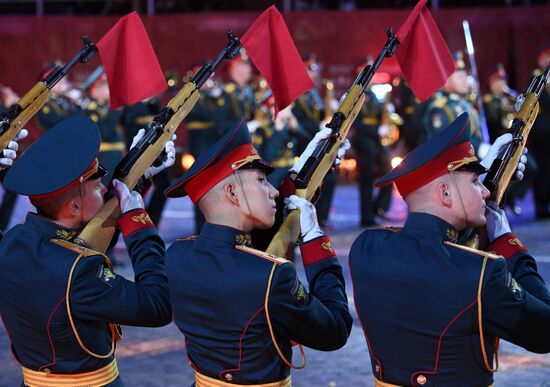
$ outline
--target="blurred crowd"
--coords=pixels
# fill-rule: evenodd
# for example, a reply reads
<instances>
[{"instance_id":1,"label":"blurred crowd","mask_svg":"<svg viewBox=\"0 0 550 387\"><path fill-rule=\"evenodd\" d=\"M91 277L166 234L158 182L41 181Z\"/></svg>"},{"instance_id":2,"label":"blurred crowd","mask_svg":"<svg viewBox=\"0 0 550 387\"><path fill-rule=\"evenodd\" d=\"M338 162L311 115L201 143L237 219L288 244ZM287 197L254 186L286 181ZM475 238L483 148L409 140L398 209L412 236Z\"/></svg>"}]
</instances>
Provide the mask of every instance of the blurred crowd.
<instances>
[{"instance_id":1,"label":"blurred crowd","mask_svg":"<svg viewBox=\"0 0 550 387\"><path fill-rule=\"evenodd\" d=\"M374 180L389 171L406 154L444 129L463 112L468 112L473 123L471 141L481 158L490 143L508 129L515 112L514 105L518 92L508 87L506 69L497 63L490 73L480 75L478 79L470 74L466 61L460 53L454 53L455 70L442 89L421 103L398 74L378 72L369 86L365 102L350 132L351 149L338 172L328 174L323 183L320 196L316 203L319 222L323 227L330 227L328 221L334 191L338 182L357 183L360 191L361 226L368 227L382 222L391 204L392 186L374 190ZM201 98L178 130L178 161L172 170L162 172L154 177L154 187L147 210L156 225L160 221L165 202L163 191L171 182L172 178L190 166L195 158L209 147L242 116L246 120L255 145L262 158L270 162L276 169L268 178L277 187L295 160L318 130L327 124L338 107L337 92L332 81L323 77L323 66L313 55L303 60L315 87L302 95L290 106L274 116L274 99L267 83L254 69L244 51L239 56L228 63L223 75L215 74L202 87ZM102 138L99 162L112 171L127 151L138 130L148 125L186 81L190 81L202 64L182 74L174 70L165 72L168 88L163 94L117 110L110 109L108 83L101 66L79 83L63 78L51 91L52 96L35 117L34 139L68 116L85 115L98 124ZM540 100L541 110L529 140L529 158L524 180L513 184L505 200L506 205L515 213L522 212L517 202L533 187L537 219L550 218L550 133L550 93L548 85ZM16 194L4 191L0 213L0 230L5 230L17 201ZM0 115L20 98L8 85L1 86ZM540 50L532 75L538 75L550 60L550 49ZM196 229L200 230L204 220L197 207L195 214ZM37 78L44 79L57 63L51 63ZM372 60L368 58L358 63L355 76ZM106 184L110 179L110 174L103 178ZM485 124L488 130L483 134Z\"/></svg>"}]
</instances>

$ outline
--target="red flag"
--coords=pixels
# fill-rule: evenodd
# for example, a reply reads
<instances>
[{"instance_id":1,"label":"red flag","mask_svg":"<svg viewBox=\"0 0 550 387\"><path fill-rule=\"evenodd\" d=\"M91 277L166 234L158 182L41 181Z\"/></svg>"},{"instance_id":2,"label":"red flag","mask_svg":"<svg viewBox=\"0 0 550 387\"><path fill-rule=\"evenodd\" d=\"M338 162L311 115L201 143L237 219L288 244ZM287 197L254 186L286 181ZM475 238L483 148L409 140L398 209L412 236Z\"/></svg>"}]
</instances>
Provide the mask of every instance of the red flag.
<instances>
[{"instance_id":1,"label":"red flag","mask_svg":"<svg viewBox=\"0 0 550 387\"><path fill-rule=\"evenodd\" d=\"M275 98L275 115L290 104L301 94L315 86L307 72L282 16L275 6L271 6L258 17L240 40L252 61L268 82Z\"/></svg>"},{"instance_id":2,"label":"red flag","mask_svg":"<svg viewBox=\"0 0 550 387\"><path fill-rule=\"evenodd\" d=\"M97 44L109 85L111 108L116 109L123 106L135 103L164 91L167 87L163 73L149 38L140 18L135 11L122 18L101 38Z\"/></svg>"},{"instance_id":3,"label":"red flag","mask_svg":"<svg viewBox=\"0 0 550 387\"><path fill-rule=\"evenodd\" d=\"M396 53L397 59L406 80L416 96L421 100L425 100L441 87L454 71L454 64L449 50L431 14L426 6L427 0L420 0L397 33L398 38L401 44Z\"/></svg>"}]
</instances>

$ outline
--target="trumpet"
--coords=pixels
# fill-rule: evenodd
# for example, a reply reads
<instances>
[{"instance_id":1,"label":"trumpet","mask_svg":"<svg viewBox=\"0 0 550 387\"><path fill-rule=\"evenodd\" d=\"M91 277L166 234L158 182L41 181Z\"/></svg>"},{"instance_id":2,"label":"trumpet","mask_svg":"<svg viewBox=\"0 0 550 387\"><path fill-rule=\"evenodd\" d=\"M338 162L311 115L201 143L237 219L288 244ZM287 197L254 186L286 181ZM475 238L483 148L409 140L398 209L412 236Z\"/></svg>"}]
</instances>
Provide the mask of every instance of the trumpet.
<instances>
[{"instance_id":1,"label":"trumpet","mask_svg":"<svg viewBox=\"0 0 550 387\"><path fill-rule=\"evenodd\" d=\"M403 125L404 121L400 115L393 111L393 105L389 101L385 101L382 107L381 127L383 126L387 127L387 130L383 131L380 136L380 141L383 146L391 146L395 144L399 139L400 135L399 130L399 126Z\"/></svg>"}]
</instances>

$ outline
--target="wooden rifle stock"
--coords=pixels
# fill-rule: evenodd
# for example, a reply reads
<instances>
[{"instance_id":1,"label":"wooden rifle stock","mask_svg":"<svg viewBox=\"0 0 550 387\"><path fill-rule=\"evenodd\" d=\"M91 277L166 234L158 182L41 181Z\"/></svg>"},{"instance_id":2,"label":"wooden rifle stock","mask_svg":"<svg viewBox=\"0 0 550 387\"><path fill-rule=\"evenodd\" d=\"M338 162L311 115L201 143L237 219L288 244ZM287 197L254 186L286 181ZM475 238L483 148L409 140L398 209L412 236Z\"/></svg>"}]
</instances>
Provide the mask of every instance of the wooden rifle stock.
<instances>
[{"instance_id":1,"label":"wooden rifle stock","mask_svg":"<svg viewBox=\"0 0 550 387\"><path fill-rule=\"evenodd\" d=\"M503 197L515 173L521 156L526 145L529 134L539 112L539 101L540 95L547 83L550 71L550 63L544 73L533 79L531 83L524 94L520 95L516 101L516 107L517 113L514 118L510 130L507 132L512 134L513 138L512 142L504 148L493 162L483 182L483 183L490 193L489 199L501 206ZM469 247L484 249L488 243L486 228L485 227L467 231L466 235L469 235L466 242Z\"/></svg>"},{"instance_id":2,"label":"wooden rifle stock","mask_svg":"<svg viewBox=\"0 0 550 387\"><path fill-rule=\"evenodd\" d=\"M484 180L484 184L491 193L490 199L500 204L512 178L515 174L519 161L525 147L532 127L538 115L539 109L539 99L543 89L548 81L550 70L550 63L544 73L534 78L525 93L518 97L516 104L517 113L514 118L510 129L508 132L512 134L513 138L512 142L506 146L492 164L487 175Z\"/></svg>"},{"instance_id":3,"label":"wooden rifle stock","mask_svg":"<svg viewBox=\"0 0 550 387\"><path fill-rule=\"evenodd\" d=\"M338 150L343 143L352 124L357 116L363 105L365 100L365 96L362 88L358 85L353 85L335 115L339 113L343 115L346 119L342 123L334 142L330 149L323 158L313 173L306 188L296 190L296 195L311 200L326 175L331 169L337 156ZM291 210L283 222L267 248L266 252L273 255L282 257L286 256L289 249L293 246L300 236L300 214L299 210Z\"/></svg>"},{"instance_id":4,"label":"wooden rifle stock","mask_svg":"<svg viewBox=\"0 0 550 387\"><path fill-rule=\"evenodd\" d=\"M39 111L49 98L50 92L45 83L39 80L16 104L9 109L13 112L13 118L4 118L1 123L2 129L0 137L0 150L5 149L9 144L23 128L26 123ZM7 115L11 115L9 111Z\"/></svg>"},{"instance_id":5,"label":"wooden rifle stock","mask_svg":"<svg viewBox=\"0 0 550 387\"><path fill-rule=\"evenodd\" d=\"M338 110L332 118L331 122L326 126L333 130L333 136L319 144L313 154L307 161L295 180L297 189L296 194L310 201L326 175L331 169L337 156L338 150L345 140L350 128L366 100L364 92L369 83L385 57L391 57L399 44L396 36L389 27L386 31L388 39L380 53L373 64L364 68L348 91ZM273 255L282 257L287 256L300 236L300 215L299 210L292 210L278 230L267 248L266 252Z\"/></svg>"},{"instance_id":6,"label":"wooden rifle stock","mask_svg":"<svg viewBox=\"0 0 550 387\"><path fill-rule=\"evenodd\" d=\"M37 82L17 103L10 107L8 111L0 120L0 150L6 148L10 141L12 141L25 125L43 106L47 101L50 95L50 91L53 86L69 72L76 63L85 63L95 55L97 49L93 43L83 34L82 38L84 46L64 67L58 66L47 76L45 80Z\"/></svg>"},{"instance_id":7,"label":"wooden rifle stock","mask_svg":"<svg viewBox=\"0 0 550 387\"><path fill-rule=\"evenodd\" d=\"M159 157L164 150L165 144L176 131L180 124L193 108L199 99L200 95L199 89L212 74L223 59L232 59L241 47L240 41L230 30L226 32L229 41L211 64L206 64L198 71L190 82L186 83L178 93L152 122L141 140L129 152L117 166L113 177L127 185L130 190L134 189L146 171ZM99 252L105 252L115 233L120 212L118 197L114 196L107 200L102 208L87 224L75 241Z\"/></svg>"},{"instance_id":8,"label":"wooden rifle stock","mask_svg":"<svg viewBox=\"0 0 550 387\"><path fill-rule=\"evenodd\" d=\"M131 190L135 187L149 166L151 166L164 150L165 143L169 140L176 131L178 126L192 109L200 97L200 93L196 85L192 82L188 82L168 104L168 108L174 112L172 116L163 128L156 126L154 121L149 127L148 131L162 130L156 141L148 146L132 166L128 174L124 176L118 177ZM120 214L119 201L116 196L112 196L104 205L98 213L89 221L76 240L79 244L84 244L90 248L97 251L102 252L106 251L116 230L118 218Z\"/></svg>"}]
</instances>

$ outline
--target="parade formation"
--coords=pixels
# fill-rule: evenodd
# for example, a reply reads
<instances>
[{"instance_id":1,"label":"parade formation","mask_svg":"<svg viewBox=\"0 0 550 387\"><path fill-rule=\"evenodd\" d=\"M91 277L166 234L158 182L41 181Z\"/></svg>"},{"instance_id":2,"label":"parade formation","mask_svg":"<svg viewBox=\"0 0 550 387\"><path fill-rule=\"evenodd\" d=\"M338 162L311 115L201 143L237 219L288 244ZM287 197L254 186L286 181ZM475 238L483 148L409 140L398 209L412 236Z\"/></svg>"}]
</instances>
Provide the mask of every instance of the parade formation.
<instances>
[{"instance_id":1,"label":"parade formation","mask_svg":"<svg viewBox=\"0 0 550 387\"><path fill-rule=\"evenodd\" d=\"M550 292L534 257L511 228L507 214L522 214L520 201L532 194L536 221L550 219L550 123L550 47L537 47L535 71L523 75L528 84L518 91L509 88L506 68L499 62L487 73L478 75L468 23L464 23L467 55L450 51L424 0L420 0L396 32L390 26L378 53L366 53L350 65L352 82L339 92L315 55L299 53L282 15L274 5L265 10L242 35L227 29L225 46L213 47L210 58L180 71L163 71L138 13L123 16L96 42L82 35L83 48L65 63L55 58L45 67L36 70L35 86L18 96L8 85L0 85L0 175L2 191L0 222L0 314L12 355L19 367L18 385L33 387L90 387L131 385L117 364L117 343L123 339L124 326L158 328L175 323L187 355L178 365L192 370L193 377L179 380L180 386L293 386L294 375L309 364L303 347L332 353L346 346L353 327L362 331L372 377L360 385L391 386L493 386L499 365L499 344L501 339L538 354L550 353ZM362 230L345 252L337 254L331 239L330 213L340 184L357 184L359 195L358 227ZM158 230L168 198L192 201L195 234L168 240ZM404 200L408 215L400 227L383 227L393 201ZM134 278L117 273L118 260L112 246L124 243ZM34 207L20 224L8 226L21 195ZM88 66L87 77L76 83L70 72ZM382 65L396 57L398 73ZM97 55L102 65L90 68L88 62ZM333 363L351 360L327 353Z\"/></svg>"}]
</instances>

